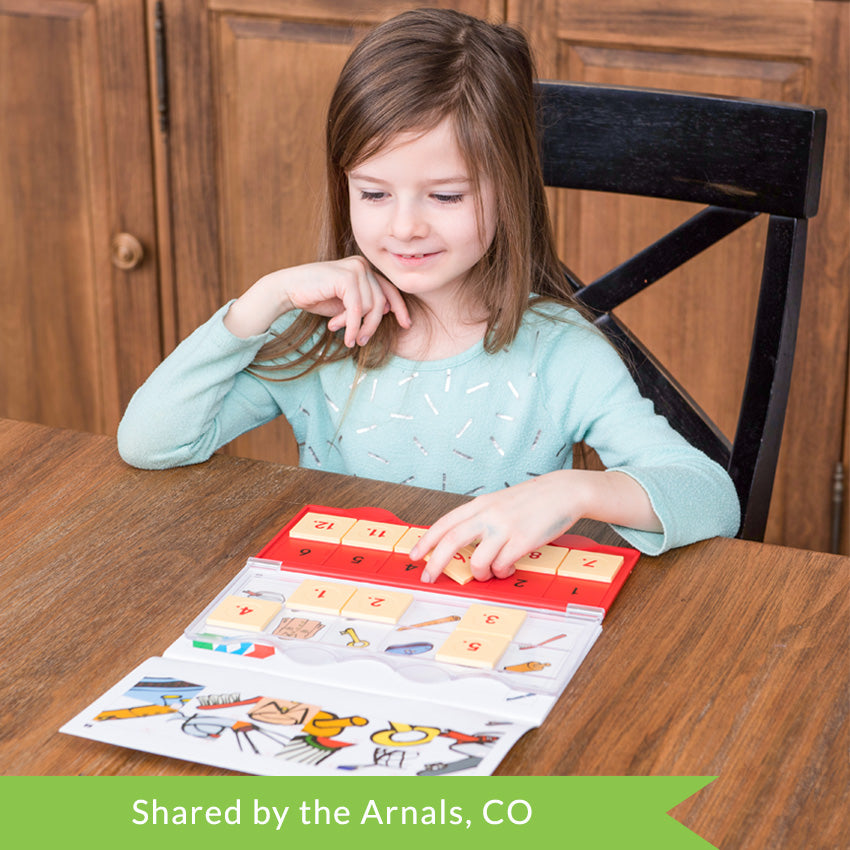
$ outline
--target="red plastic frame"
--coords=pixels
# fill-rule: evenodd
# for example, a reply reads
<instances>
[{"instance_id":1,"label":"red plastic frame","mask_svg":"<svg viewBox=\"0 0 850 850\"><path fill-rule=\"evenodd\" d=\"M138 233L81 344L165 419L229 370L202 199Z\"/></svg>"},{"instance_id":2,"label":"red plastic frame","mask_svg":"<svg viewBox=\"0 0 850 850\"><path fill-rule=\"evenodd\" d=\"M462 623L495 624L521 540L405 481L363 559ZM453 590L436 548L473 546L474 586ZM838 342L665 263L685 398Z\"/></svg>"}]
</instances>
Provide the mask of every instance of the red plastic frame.
<instances>
[{"instance_id":1,"label":"red plastic frame","mask_svg":"<svg viewBox=\"0 0 850 850\"><path fill-rule=\"evenodd\" d=\"M347 510L319 505L307 505L259 552L258 557L281 562L283 569L334 578L473 598L480 601L562 611L570 604L600 608L607 612L641 555L633 548L606 546L582 536L566 534L553 541L551 545L596 552L623 555L624 563L611 582L585 581L562 576L553 576L518 570L509 578L474 581L461 585L443 574L432 584L421 583L420 578L424 562L413 562L405 555L333 544L313 542L289 538L289 531L306 513L313 512L357 519L410 525L388 510L370 507Z\"/></svg>"}]
</instances>

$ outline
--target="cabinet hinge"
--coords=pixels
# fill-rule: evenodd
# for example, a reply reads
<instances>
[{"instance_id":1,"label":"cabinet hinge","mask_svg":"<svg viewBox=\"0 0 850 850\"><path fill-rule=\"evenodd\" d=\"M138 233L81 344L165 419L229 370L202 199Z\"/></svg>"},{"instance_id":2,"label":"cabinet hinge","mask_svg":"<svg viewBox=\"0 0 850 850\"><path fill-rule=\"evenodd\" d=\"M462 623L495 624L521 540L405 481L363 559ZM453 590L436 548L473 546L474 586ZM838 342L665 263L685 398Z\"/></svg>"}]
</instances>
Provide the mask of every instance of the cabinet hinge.
<instances>
[{"instance_id":1,"label":"cabinet hinge","mask_svg":"<svg viewBox=\"0 0 850 850\"><path fill-rule=\"evenodd\" d=\"M154 36L156 69L157 105L160 131L164 134L168 132L169 118L166 53L165 15L163 0L158 0L155 5L154 12Z\"/></svg>"}]
</instances>

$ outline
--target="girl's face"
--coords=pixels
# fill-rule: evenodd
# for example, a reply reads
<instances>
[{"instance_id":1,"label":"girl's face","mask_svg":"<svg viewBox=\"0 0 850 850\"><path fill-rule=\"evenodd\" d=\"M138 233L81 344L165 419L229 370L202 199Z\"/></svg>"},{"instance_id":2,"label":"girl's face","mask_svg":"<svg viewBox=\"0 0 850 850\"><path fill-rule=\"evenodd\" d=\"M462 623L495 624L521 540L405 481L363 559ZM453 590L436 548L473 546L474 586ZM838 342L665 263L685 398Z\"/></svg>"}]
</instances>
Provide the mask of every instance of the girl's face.
<instances>
[{"instance_id":1,"label":"girl's face","mask_svg":"<svg viewBox=\"0 0 850 850\"><path fill-rule=\"evenodd\" d=\"M496 227L496 207L493 186L483 174L479 181L479 198L475 195L472 181L456 141L451 122L447 119L426 133L400 133L390 144L348 172L351 228L357 244L365 257L402 292L416 295L435 311L455 301L471 269L484 255L492 242Z\"/></svg>"}]
</instances>

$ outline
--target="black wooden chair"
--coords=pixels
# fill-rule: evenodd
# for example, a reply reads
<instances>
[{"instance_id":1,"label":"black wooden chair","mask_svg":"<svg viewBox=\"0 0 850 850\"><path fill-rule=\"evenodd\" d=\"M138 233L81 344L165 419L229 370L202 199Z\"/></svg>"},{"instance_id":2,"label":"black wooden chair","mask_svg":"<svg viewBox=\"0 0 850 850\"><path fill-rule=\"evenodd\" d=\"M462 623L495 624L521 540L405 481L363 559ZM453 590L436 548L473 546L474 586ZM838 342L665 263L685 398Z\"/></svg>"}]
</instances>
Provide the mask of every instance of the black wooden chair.
<instances>
[{"instance_id":1,"label":"black wooden chair","mask_svg":"<svg viewBox=\"0 0 850 850\"><path fill-rule=\"evenodd\" d=\"M826 126L826 111L809 107L641 89L543 81L537 85L544 180L550 186L698 202L707 206L686 222L627 261L586 286L566 272L579 300L597 317L596 323L625 353L641 390L687 439L726 468L735 483L742 507L741 538L763 540L781 438L792 368L801 295L808 219L817 213ZM634 335L609 311L761 213L769 216L760 292L746 380L734 441L728 439Z\"/></svg>"}]
</instances>

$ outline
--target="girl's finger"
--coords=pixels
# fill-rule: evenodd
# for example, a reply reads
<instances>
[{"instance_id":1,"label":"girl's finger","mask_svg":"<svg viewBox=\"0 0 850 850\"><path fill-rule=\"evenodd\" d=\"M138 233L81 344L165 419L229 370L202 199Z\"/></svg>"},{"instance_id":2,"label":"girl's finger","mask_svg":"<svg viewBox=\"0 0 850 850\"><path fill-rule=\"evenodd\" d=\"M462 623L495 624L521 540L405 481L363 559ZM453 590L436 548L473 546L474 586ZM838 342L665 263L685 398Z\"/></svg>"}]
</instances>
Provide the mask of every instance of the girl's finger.
<instances>
[{"instance_id":1,"label":"girl's finger","mask_svg":"<svg viewBox=\"0 0 850 850\"><path fill-rule=\"evenodd\" d=\"M410 553L412 560L420 560L426 555L448 534L455 528L473 515L475 510L474 501L463 505L449 512L435 522L416 543Z\"/></svg>"},{"instance_id":2,"label":"girl's finger","mask_svg":"<svg viewBox=\"0 0 850 850\"><path fill-rule=\"evenodd\" d=\"M335 332L345 326L345 312L343 311L329 319L327 326L330 331Z\"/></svg>"},{"instance_id":3,"label":"girl's finger","mask_svg":"<svg viewBox=\"0 0 850 850\"><path fill-rule=\"evenodd\" d=\"M376 279L391 310L395 316L400 326L406 329L411 327L411 318L405 300L397 288L391 283L380 275L376 275Z\"/></svg>"},{"instance_id":4,"label":"girl's finger","mask_svg":"<svg viewBox=\"0 0 850 850\"><path fill-rule=\"evenodd\" d=\"M458 552L469 544L474 542L479 538L476 534L463 526L459 526L448 533L434 545L420 579L427 583L433 583L453 559Z\"/></svg>"},{"instance_id":5,"label":"girl's finger","mask_svg":"<svg viewBox=\"0 0 850 850\"><path fill-rule=\"evenodd\" d=\"M371 299L368 293L368 285L365 292L361 286L360 276L355 273L352 280L345 285L339 296L342 300L345 311L345 325L344 342L347 347L351 348L356 344L360 329L364 310L371 306ZM364 306L364 293L369 299L369 304Z\"/></svg>"},{"instance_id":6,"label":"girl's finger","mask_svg":"<svg viewBox=\"0 0 850 850\"><path fill-rule=\"evenodd\" d=\"M358 345L365 345L374 333L383 318L387 304L383 291L370 269L366 274L367 281L370 288L371 307L367 310L363 318L362 325L357 339Z\"/></svg>"},{"instance_id":7,"label":"girl's finger","mask_svg":"<svg viewBox=\"0 0 850 850\"><path fill-rule=\"evenodd\" d=\"M475 579L484 580L493 576L500 578L506 578L514 572L513 560L510 560L503 564L498 564L502 559L502 554L508 542L504 538L498 537L483 538L471 556L470 565Z\"/></svg>"}]
</instances>

